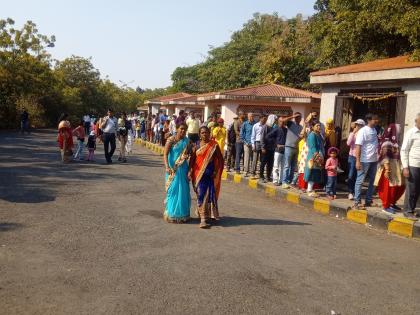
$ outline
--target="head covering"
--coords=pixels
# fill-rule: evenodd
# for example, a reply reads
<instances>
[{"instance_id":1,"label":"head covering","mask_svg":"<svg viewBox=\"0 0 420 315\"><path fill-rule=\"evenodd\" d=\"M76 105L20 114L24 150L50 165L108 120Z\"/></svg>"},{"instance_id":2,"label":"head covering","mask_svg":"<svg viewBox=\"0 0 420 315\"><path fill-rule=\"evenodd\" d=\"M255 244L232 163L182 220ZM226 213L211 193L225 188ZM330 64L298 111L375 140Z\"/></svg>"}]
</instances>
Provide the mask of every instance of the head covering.
<instances>
[{"instance_id":1,"label":"head covering","mask_svg":"<svg viewBox=\"0 0 420 315\"><path fill-rule=\"evenodd\" d=\"M272 127L277 119L277 116L273 114L270 114L267 119L266 124L267 126Z\"/></svg>"},{"instance_id":2,"label":"head covering","mask_svg":"<svg viewBox=\"0 0 420 315\"><path fill-rule=\"evenodd\" d=\"M336 135L334 123L332 118L329 118L325 127L325 138L327 147L330 146L334 147L336 144Z\"/></svg>"},{"instance_id":3,"label":"head covering","mask_svg":"<svg viewBox=\"0 0 420 315\"><path fill-rule=\"evenodd\" d=\"M217 123L224 123L224 122L223 118L219 118L218 120L217 118Z\"/></svg>"},{"instance_id":4,"label":"head covering","mask_svg":"<svg viewBox=\"0 0 420 315\"><path fill-rule=\"evenodd\" d=\"M338 156L339 152L339 149L335 147L330 147L327 152L328 156L329 155L333 152L335 151Z\"/></svg>"},{"instance_id":5,"label":"head covering","mask_svg":"<svg viewBox=\"0 0 420 315\"><path fill-rule=\"evenodd\" d=\"M379 159L380 164L383 160L390 160L394 158L393 149L393 144L389 141L385 141L381 144L380 148Z\"/></svg>"},{"instance_id":6,"label":"head covering","mask_svg":"<svg viewBox=\"0 0 420 315\"><path fill-rule=\"evenodd\" d=\"M63 120L59 123L58 128L59 129L66 128L70 128L70 122L66 120Z\"/></svg>"},{"instance_id":7,"label":"head covering","mask_svg":"<svg viewBox=\"0 0 420 315\"><path fill-rule=\"evenodd\" d=\"M365 121L362 119L357 119L354 123L361 126L365 126Z\"/></svg>"}]
</instances>

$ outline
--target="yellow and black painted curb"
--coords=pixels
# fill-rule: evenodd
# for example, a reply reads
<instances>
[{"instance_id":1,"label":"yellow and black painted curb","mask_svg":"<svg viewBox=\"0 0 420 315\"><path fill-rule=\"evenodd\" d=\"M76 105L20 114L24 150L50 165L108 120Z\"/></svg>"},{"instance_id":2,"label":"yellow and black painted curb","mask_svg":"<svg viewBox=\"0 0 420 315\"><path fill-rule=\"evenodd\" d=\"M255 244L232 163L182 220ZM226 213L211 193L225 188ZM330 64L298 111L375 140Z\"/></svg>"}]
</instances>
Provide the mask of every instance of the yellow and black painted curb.
<instances>
[{"instance_id":1,"label":"yellow and black painted curb","mask_svg":"<svg viewBox=\"0 0 420 315\"><path fill-rule=\"evenodd\" d=\"M398 217L390 217L384 213L380 212L365 210L355 210L337 203L337 202L319 198L314 198L310 197L305 194L290 190L283 189L272 185L259 182L257 179L250 178L246 178L239 174L228 173L225 169L222 174L222 179L230 181L236 184L240 184L245 185L251 189L256 189L264 191L265 195L271 198L275 198L285 200L291 203L300 205L307 207L320 214L325 215L329 215L338 218L344 219L378 229L386 230L391 233L410 238L416 238L420 239L420 223L409 219ZM164 155L164 147L139 139L135 139L135 143L143 146L157 154Z\"/></svg>"},{"instance_id":2,"label":"yellow and black painted curb","mask_svg":"<svg viewBox=\"0 0 420 315\"><path fill-rule=\"evenodd\" d=\"M320 198L313 198L301 193L292 190L288 190L268 184L262 183L256 179L243 177L239 174L227 173L225 169L221 178L230 181L236 184L242 184L247 186L252 189L256 189L264 191L265 195L269 197L285 200L291 203L301 205L323 215L329 215L338 218L344 219L378 229L382 229L394 234L411 238L420 238L420 223L409 219L397 217L393 218L381 212L362 210L354 210L349 207L346 207L336 202Z\"/></svg>"},{"instance_id":3,"label":"yellow and black painted curb","mask_svg":"<svg viewBox=\"0 0 420 315\"><path fill-rule=\"evenodd\" d=\"M161 156L163 156L164 152L164 148L161 146L157 144L152 143L141 139L135 139L134 143L137 144L139 144L143 146L157 154Z\"/></svg>"}]
</instances>

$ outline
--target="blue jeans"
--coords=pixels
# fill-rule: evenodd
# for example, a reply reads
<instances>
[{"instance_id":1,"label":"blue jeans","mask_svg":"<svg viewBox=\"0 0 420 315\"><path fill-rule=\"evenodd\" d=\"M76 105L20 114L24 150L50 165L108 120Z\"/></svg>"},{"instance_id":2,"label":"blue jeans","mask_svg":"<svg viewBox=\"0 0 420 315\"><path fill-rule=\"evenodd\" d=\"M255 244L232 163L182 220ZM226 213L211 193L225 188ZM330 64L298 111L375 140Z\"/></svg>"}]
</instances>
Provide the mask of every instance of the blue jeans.
<instances>
[{"instance_id":1,"label":"blue jeans","mask_svg":"<svg viewBox=\"0 0 420 315\"><path fill-rule=\"evenodd\" d=\"M350 156L349 154L348 161L348 182L347 180L348 188L348 192L354 195L355 191L355 184L357 172L356 167L356 159L354 156Z\"/></svg>"},{"instance_id":2,"label":"blue jeans","mask_svg":"<svg viewBox=\"0 0 420 315\"><path fill-rule=\"evenodd\" d=\"M327 178L326 191L327 195L331 196L335 196L336 195L337 177L338 176L327 176Z\"/></svg>"},{"instance_id":3,"label":"blue jeans","mask_svg":"<svg viewBox=\"0 0 420 315\"><path fill-rule=\"evenodd\" d=\"M235 164L235 169L238 173L240 170L240 164L242 156L244 149L244 144L241 142L236 142L235 145L236 149Z\"/></svg>"},{"instance_id":4,"label":"blue jeans","mask_svg":"<svg viewBox=\"0 0 420 315\"><path fill-rule=\"evenodd\" d=\"M372 200L374 189L374 182L377 169L377 162L361 162L362 169L357 171L357 176L355 186L355 193L354 198L355 204L361 204L361 197L362 185L367 175L369 177L369 181L368 188L366 194L366 203L372 202Z\"/></svg>"},{"instance_id":5,"label":"blue jeans","mask_svg":"<svg viewBox=\"0 0 420 315\"><path fill-rule=\"evenodd\" d=\"M79 158L81 160L83 159L83 155L84 141L80 140L78 140L78 147L76 152L74 156L75 159Z\"/></svg>"},{"instance_id":6,"label":"blue jeans","mask_svg":"<svg viewBox=\"0 0 420 315\"><path fill-rule=\"evenodd\" d=\"M289 184L293 181L294 171L296 167L297 161L297 149L295 148L285 146L284 159L284 163L283 178L283 182Z\"/></svg>"}]
</instances>

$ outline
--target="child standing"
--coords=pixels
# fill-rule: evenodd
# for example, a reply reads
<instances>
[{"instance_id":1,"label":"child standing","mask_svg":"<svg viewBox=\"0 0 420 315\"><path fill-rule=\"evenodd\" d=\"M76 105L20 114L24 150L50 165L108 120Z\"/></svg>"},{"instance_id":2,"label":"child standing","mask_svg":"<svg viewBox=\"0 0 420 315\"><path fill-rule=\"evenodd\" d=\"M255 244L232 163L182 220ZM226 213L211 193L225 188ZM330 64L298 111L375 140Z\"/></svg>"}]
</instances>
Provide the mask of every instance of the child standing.
<instances>
[{"instance_id":1,"label":"child standing","mask_svg":"<svg viewBox=\"0 0 420 315\"><path fill-rule=\"evenodd\" d=\"M327 172L327 180L326 191L329 199L332 200L336 198L337 175L338 163L337 155L338 155L339 150L335 147L330 147L328 150L328 155L329 157L326 162L325 167L325 168Z\"/></svg>"},{"instance_id":2,"label":"child standing","mask_svg":"<svg viewBox=\"0 0 420 315\"><path fill-rule=\"evenodd\" d=\"M96 139L95 132L93 131L91 131L90 135L89 135L87 144L88 152L89 152L88 155L87 161L94 161L94 152L96 149Z\"/></svg>"},{"instance_id":3,"label":"child standing","mask_svg":"<svg viewBox=\"0 0 420 315\"><path fill-rule=\"evenodd\" d=\"M84 121L82 120L79 125L78 127L73 130L73 135L77 137L78 143L78 147L76 153L75 152L74 159L80 158L79 159L79 160L83 160L83 150L85 138L86 134L85 135Z\"/></svg>"}]
</instances>

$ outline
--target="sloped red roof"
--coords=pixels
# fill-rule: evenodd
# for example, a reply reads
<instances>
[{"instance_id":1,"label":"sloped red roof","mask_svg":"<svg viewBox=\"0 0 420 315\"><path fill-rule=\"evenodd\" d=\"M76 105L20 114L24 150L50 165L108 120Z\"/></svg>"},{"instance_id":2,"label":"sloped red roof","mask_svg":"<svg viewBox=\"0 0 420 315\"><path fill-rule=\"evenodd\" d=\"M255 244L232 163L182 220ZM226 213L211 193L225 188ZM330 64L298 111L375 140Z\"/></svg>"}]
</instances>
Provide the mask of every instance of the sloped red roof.
<instances>
[{"instance_id":1,"label":"sloped red roof","mask_svg":"<svg viewBox=\"0 0 420 315\"><path fill-rule=\"evenodd\" d=\"M149 102L161 102L174 100L180 98L188 97L192 94L181 92L173 94L163 96L149 100Z\"/></svg>"},{"instance_id":2,"label":"sloped red roof","mask_svg":"<svg viewBox=\"0 0 420 315\"><path fill-rule=\"evenodd\" d=\"M311 76L319 76L340 74L344 74L361 72L378 71L387 70L400 69L413 68L420 67L420 62L415 62L409 61L409 56L400 56L398 57L390 58L355 64L328 69L311 73Z\"/></svg>"},{"instance_id":3,"label":"sloped red roof","mask_svg":"<svg viewBox=\"0 0 420 315\"><path fill-rule=\"evenodd\" d=\"M253 86L231 90L223 92L220 92L220 94L225 95L240 96L275 97L287 97L294 98L292 97L302 98L306 98L310 97L315 98L320 98L320 95L318 94L303 90L293 88L275 84L265 84L263 85Z\"/></svg>"},{"instance_id":4,"label":"sloped red roof","mask_svg":"<svg viewBox=\"0 0 420 315\"><path fill-rule=\"evenodd\" d=\"M184 97L180 98L177 98L171 101L182 102L193 102L197 101L197 95L193 95Z\"/></svg>"}]
</instances>

